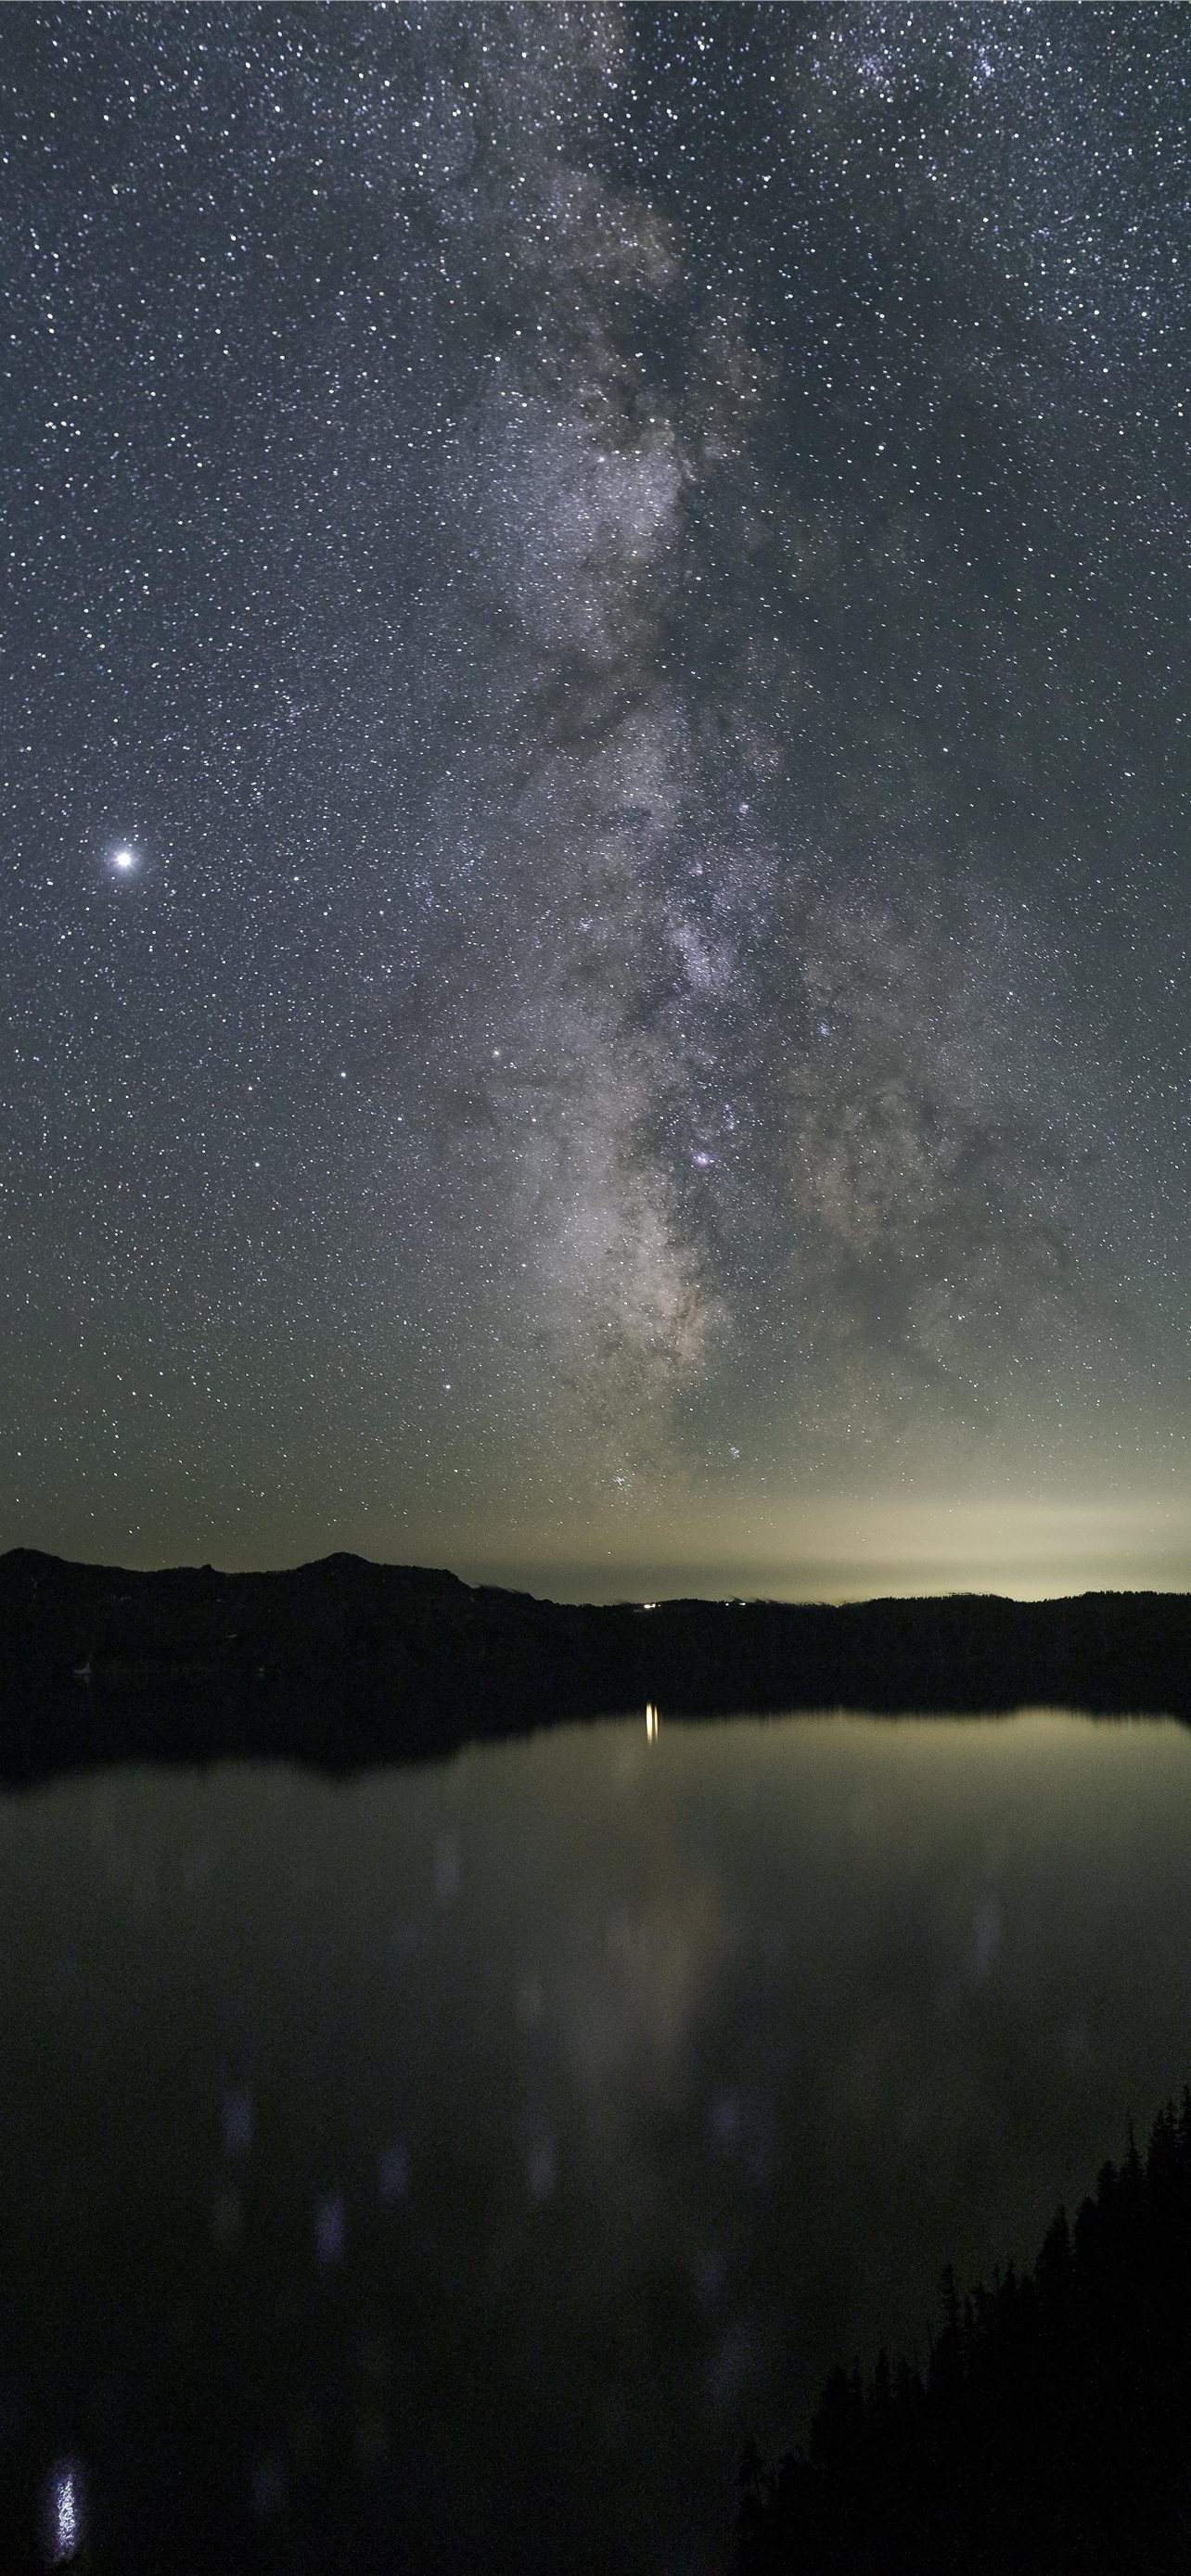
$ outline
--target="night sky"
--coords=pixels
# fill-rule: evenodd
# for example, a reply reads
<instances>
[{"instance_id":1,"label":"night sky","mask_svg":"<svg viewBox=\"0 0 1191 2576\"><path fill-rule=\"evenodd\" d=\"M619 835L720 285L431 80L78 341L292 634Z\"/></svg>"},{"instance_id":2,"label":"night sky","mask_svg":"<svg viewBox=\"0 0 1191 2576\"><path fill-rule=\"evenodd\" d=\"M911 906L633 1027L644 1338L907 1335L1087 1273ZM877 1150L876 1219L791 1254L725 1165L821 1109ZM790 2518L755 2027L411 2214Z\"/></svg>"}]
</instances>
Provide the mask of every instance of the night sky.
<instances>
[{"instance_id":1,"label":"night sky","mask_svg":"<svg viewBox=\"0 0 1191 2576\"><path fill-rule=\"evenodd\" d=\"M0 12L4 576L0 1540L127 1562L286 1563L339 1548L572 1594L1186 1585L1191 1571L1188 1150L1191 22L1171 7L129 7Z\"/></svg>"}]
</instances>

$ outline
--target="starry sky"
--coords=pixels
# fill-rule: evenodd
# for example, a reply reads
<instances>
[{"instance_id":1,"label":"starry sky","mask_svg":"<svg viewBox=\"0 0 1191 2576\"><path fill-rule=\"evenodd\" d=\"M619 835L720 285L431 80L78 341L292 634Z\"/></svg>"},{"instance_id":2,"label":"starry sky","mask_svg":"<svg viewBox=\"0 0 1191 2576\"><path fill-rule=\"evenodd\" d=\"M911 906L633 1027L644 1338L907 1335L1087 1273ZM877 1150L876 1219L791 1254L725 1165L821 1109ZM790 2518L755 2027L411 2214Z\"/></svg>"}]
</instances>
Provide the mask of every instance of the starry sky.
<instances>
[{"instance_id":1,"label":"starry sky","mask_svg":"<svg viewBox=\"0 0 1191 2576\"><path fill-rule=\"evenodd\" d=\"M0 23L0 485L4 518L0 1541L128 1562L284 1563L342 1548L568 1595L1185 1586L1191 1573L1188 1190L1191 23L1168 7L386 6L8 6Z\"/></svg>"}]
</instances>

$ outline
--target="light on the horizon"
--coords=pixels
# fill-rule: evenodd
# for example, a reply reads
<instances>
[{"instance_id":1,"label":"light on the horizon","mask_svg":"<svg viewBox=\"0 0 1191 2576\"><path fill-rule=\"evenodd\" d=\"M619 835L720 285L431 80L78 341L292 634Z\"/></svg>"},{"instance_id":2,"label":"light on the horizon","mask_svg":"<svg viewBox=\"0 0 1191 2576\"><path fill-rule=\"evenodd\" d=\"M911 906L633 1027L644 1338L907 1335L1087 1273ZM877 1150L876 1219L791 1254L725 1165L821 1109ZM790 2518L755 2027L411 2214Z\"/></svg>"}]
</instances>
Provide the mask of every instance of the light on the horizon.
<instances>
[{"instance_id":1,"label":"light on the horizon","mask_svg":"<svg viewBox=\"0 0 1191 2576\"><path fill-rule=\"evenodd\" d=\"M657 1739L659 1725L659 1714L656 1705L652 1703L647 1703L645 1712L647 1740L652 1741Z\"/></svg>"}]
</instances>

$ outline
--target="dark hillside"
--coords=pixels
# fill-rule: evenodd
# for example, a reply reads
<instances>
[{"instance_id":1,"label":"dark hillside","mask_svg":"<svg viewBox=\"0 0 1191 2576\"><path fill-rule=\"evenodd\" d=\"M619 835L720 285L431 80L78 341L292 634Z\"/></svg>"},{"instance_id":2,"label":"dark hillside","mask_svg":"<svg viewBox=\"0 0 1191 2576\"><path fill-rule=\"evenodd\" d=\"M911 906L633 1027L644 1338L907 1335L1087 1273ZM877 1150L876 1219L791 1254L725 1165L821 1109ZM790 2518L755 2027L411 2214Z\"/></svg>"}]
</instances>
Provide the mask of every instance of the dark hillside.
<instances>
[{"instance_id":1,"label":"dark hillside","mask_svg":"<svg viewBox=\"0 0 1191 2576\"><path fill-rule=\"evenodd\" d=\"M226 1574L207 1567L136 1573L17 1549L0 1559L0 1776L27 1777L68 1764L116 1758L273 1752L335 1766L448 1750L464 1741L655 1700L665 1715L836 1706L891 1710L999 1710L1037 1701L1106 1710L1191 1712L1191 1598L1181 1594L1098 1594L1035 1604L982 1595L830 1605L680 1600L658 1605L567 1606L461 1581L449 1572L377 1565L343 1554L288 1571Z\"/></svg>"},{"instance_id":2,"label":"dark hillside","mask_svg":"<svg viewBox=\"0 0 1191 2576\"><path fill-rule=\"evenodd\" d=\"M871 2380L840 2369L823 2392L806 2452L790 2455L773 2477L749 2461L741 2517L737 2576L1029 2576L1173 2576L1189 2566L1191 2482L1191 2094L1158 2115L1144 2160L1133 2147L1122 2166L1107 2164L1071 2228L1060 2210L1030 2275L1007 2275L959 2300L949 2275L944 2281L945 2318L924 2376L880 2359Z\"/></svg>"}]
</instances>

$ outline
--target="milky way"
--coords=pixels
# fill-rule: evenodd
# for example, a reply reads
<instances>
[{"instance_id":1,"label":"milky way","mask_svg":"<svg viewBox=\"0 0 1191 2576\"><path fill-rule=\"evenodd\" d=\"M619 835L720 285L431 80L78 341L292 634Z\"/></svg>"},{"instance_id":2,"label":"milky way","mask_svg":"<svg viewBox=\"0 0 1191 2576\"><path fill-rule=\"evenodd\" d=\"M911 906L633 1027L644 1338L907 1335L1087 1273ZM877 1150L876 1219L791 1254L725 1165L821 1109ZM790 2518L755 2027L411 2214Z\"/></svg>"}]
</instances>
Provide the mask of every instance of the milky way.
<instances>
[{"instance_id":1,"label":"milky way","mask_svg":"<svg viewBox=\"0 0 1191 2576\"><path fill-rule=\"evenodd\" d=\"M1022 1574L1020 1532L1062 1528L1054 1563L1074 1580L1187 1580L1187 1321L1188 82L1191 33L1168 9L10 8L0 31L6 437L4 1362L1 1538L111 1557L278 1561L342 1545L560 1588L850 1589Z\"/></svg>"}]
</instances>

